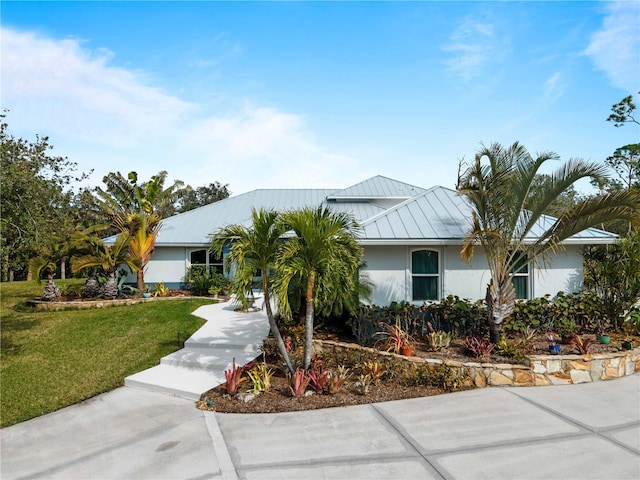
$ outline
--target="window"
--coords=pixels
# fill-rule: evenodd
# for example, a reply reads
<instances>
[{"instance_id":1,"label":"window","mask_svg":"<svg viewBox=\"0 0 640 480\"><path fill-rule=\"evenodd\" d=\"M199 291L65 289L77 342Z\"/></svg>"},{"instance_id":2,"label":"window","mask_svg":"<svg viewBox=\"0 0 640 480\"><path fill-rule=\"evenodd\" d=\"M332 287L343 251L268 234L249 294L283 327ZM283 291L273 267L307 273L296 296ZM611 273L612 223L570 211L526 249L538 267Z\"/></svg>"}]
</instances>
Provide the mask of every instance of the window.
<instances>
[{"instance_id":1,"label":"window","mask_svg":"<svg viewBox=\"0 0 640 480\"><path fill-rule=\"evenodd\" d=\"M210 272L214 272L223 273L223 262L221 258L217 257L214 253L210 252L206 249L202 249L190 252L190 261L191 265L205 265Z\"/></svg>"},{"instance_id":2,"label":"window","mask_svg":"<svg viewBox=\"0 0 640 480\"><path fill-rule=\"evenodd\" d=\"M439 300L439 256L438 252L431 250L418 250L412 252L411 257L412 287L412 300L416 301L427 300Z\"/></svg>"},{"instance_id":3,"label":"window","mask_svg":"<svg viewBox=\"0 0 640 480\"><path fill-rule=\"evenodd\" d=\"M512 276L512 280L516 293L516 299L528 299L528 283L529 277L528 258L524 257L517 261L513 270Z\"/></svg>"}]
</instances>

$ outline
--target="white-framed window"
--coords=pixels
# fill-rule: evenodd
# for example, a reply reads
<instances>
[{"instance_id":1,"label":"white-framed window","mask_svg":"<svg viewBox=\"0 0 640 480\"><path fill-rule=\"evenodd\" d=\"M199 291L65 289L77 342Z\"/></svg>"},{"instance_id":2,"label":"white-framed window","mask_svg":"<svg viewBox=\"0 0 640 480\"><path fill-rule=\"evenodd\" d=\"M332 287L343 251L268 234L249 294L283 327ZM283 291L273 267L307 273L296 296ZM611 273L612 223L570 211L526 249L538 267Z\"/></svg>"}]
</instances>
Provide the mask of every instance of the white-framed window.
<instances>
[{"instance_id":1,"label":"white-framed window","mask_svg":"<svg viewBox=\"0 0 640 480\"><path fill-rule=\"evenodd\" d=\"M198 249L190 252L190 262L191 266L198 265L202 265L206 267L209 272L217 272L222 274L224 270L223 265L223 259L217 256L212 252L207 249Z\"/></svg>"},{"instance_id":2,"label":"white-framed window","mask_svg":"<svg viewBox=\"0 0 640 480\"><path fill-rule=\"evenodd\" d=\"M522 257L515 265L512 275L512 280L516 293L516 298L525 300L529 298L529 263L527 257Z\"/></svg>"},{"instance_id":3,"label":"white-framed window","mask_svg":"<svg viewBox=\"0 0 640 480\"><path fill-rule=\"evenodd\" d=\"M439 252L434 250L420 249L422 250L415 250L411 252L412 301L439 300L440 270Z\"/></svg>"}]
</instances>

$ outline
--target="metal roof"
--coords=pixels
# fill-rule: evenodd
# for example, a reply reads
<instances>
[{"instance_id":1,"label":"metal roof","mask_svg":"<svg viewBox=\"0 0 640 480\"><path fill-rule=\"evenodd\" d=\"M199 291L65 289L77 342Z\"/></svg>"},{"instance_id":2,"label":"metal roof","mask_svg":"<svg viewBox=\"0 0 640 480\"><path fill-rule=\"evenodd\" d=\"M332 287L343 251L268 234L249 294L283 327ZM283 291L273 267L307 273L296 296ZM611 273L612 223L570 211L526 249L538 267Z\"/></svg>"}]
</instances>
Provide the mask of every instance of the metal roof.
<instances>
[{"instance_id":1,"label":"metal roof","mask_svg":"<svg viewBox=\"0 0 640 480\"><path fill-rule=\"evenodd\" d=\"M347 199L388 199L401 198L406 199L412 197L425 191L425 189L381 176L375 176L345 189L337 191L328 197L329 200L336 199L344 200Z\"/></svg>"},{"instance_id":2,"label":"metal roof","mask_svg":"<svg viewBox=\"0 0 640 480\"><path fill-rule=\"evenodd\" d=\"M460 244L470 226L471 208L464 198L452 190L442 187L434 187L427 190L381 176L377 176L343 190L327 189L259 189L213 203L163 220L163 225L156 242L156 246L202 246L210 243L210 236L219 229L232 224L250 225L252 208L263 208L281 211L326 205L336 211L351 213L363 227L360 239L363 244L419 243L426 244ZM597 229L589 229L569 239L566 243L587 244L615 242L617 235ZM543 217L532 233L533 239L551 225L555 218ZM396 199L397 205L385 205L384 199ZM404 201L403 196L410 196Z\"/></svg>"}]
</instances>

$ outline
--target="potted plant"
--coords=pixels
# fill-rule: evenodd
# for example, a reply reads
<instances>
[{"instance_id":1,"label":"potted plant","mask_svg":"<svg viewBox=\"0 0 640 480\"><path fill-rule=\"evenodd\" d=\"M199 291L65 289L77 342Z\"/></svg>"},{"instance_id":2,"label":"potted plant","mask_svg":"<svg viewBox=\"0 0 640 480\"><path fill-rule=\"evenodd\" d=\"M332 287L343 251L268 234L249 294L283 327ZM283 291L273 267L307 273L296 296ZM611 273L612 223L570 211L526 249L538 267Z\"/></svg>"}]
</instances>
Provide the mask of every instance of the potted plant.
<instances>
[{"instance_id":1,"label":"potted plant","mask_svg":"<svg viewBox=\"0 0 640 480\"><path fill-rule=\"evenodd\" d=\"M412 337L398 325L394 326L385 323L384 331L378 333L375 335L385 335L380 341L384 342L387 351L392 351L395 353L407 356L412 356L414 347L412 341Z\"/></svg>"},{"instance_id":2,"label":"potted plant","mask_svg":"<svg viewBox=\"0 0 640 480\"><path fill-rule=\"evenodd\" d=\"M143 295L144 298L149 298L151 297L151 293L150 288L148 285L145 285Z\"/></svg>"},{"instance_id":3,"label":"potted plant","mask_svg":"<svg viewBox=\"0 0 640 480\"><path fill-rule=\"evenodd\" d=\"M548 345L549 353L552 354L560 354L560 345L557 344L557 341L561 339L553 332L546 332L545 336L549 342L549 347Z\"/></svg>"},{"instance_id":4,"label":"potted plant","mask_svg":"<svg viewBox=\"0 0 640 480\"><path fill-rule=\"evenodd\" d=\"M567 344L571 343L572 335L577 332L578 329L576 323L572 319L565 317L561 317L554 322L554 330L561 338L562 343Z\"/></svg>"},{"instance_id":5,"label":"potted plant","mask_svg":"<svg viewBox=\"0 0 640 480\"><path fill-rule=\"evenodd\" d=\"M632 341L628 339L625 339L621 344L623 350L631 350L633 347Z\"/></svg>"},{"instance_id":6,"label":"potted plant","mask_svg":"<svg viewBox=\"0 0 640 480\"><path fill-rule=\"evenodd\" d=\"M610 335L606 332L606 328L604 324L599 320L598 319L597 328L597 333L596 337L598 341L602 344L609 344L610 342Z\"/></svg>"}]
</instances>

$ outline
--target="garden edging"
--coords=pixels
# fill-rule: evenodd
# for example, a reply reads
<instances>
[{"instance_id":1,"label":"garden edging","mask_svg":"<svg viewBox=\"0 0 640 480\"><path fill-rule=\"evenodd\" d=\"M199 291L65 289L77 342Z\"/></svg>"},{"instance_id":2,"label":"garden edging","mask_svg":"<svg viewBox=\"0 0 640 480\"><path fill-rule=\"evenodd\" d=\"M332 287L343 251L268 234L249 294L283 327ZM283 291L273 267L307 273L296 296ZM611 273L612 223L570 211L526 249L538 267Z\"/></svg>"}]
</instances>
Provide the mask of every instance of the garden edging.
<instances>
[{"instance_id":1,"label":"garden edging","mask_svg":"<svg viewBox=\"0 0 640 480\"><path fill-rule=\"evenodd\" d=\"M416 364L445 365L457 370L478 388L489 386L537 386L584 383L614 379L640 372L640 348L614 353L578 355L533 355L528 357L529 365L499 364L475 362L464 362L416 357L408 357L363 346L357 344L324 340L314 340L314 346L322 351L337 351L358 350L378 355L392 357Z\"/></svg>"},{"instance_id":2,"label":"garden edging","mask_svg":"<svg viewBox=\"0 0 640 480\"><path fill-rule=\"evenodd\" d=\"M174 297L129 298L112 300L108 299L70 301L59 302L61 301L51 301L35 299L27 299L26 304L39 310L55 311L72 310L97 309L120 306L127 306L136 304L156 301L177 300L181 300L197 298L208 298L218 303L218 300L208 297L186 296L176 296Z\"/></svg>"}]
</instances>

